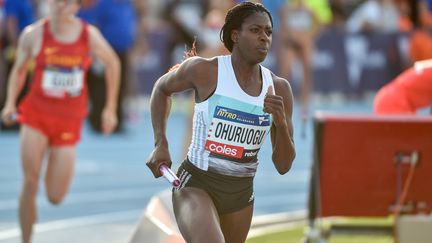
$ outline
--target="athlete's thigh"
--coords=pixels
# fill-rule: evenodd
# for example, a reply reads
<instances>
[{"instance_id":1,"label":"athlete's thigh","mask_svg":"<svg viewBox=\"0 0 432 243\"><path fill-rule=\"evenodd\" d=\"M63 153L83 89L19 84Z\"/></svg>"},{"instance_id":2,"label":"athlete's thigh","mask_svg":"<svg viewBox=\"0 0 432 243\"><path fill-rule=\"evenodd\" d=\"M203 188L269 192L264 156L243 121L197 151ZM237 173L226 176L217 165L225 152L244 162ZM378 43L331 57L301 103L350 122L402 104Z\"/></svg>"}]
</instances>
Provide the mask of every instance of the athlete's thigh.
<instances>
[{"instance_id":1,"label":"athlete's thigh","mask_svg":"<svg viewBox=\"0 0 432 243\"><path fill-rule=\"evenodd\" d=\"M27 179L32 179L28 177L35 179L39 178L39 176L44 157L45 152L48 146L48 140L46 136L39 131L27 125L22 124L20 133L21 149L21 156L22 164L24 175Z\"/></svg>"},{"instance_id":2,"label":"athlete's thigh","mask_svg":"<svg viewBox=\"0 0 432 243\"><path fill-rule=\"evenodd\" d=\"M233 213L221 215L220 218L220 222L221 226L226 242L233 243L244 243L246 240L251 224L252 217L253 213L253 204L252 204L240 210Z\"/></svg>"},{"instance_id":3,"label":"athlete's thigh","mask_svg":"<svg viewBox=\"0 0 432 243\"><path fill-rule=\"evenodd\" d=\"M58 200L62 198L68 189L74 172L75 161L76 157L76 145L68 145L66 146L58 146L52 147L49 156L45 178L46 187L48 196L53 197Z\"/></svg>"},{"instance_id":4,"label":"athlete's thigh","mask_svg":"<svg viewBox=\"0 0 432 243\"><path fill-rule=\"evenodd\" d=\"M221 243L225 242L223 236L220 226L217 212L213 202L208 194L204 190L191 187L186 187L173 192L173 204L174 212L176 216L176 220L180 230L187 243L200 243L204 242Z\"/></svg>"}]
</instances>

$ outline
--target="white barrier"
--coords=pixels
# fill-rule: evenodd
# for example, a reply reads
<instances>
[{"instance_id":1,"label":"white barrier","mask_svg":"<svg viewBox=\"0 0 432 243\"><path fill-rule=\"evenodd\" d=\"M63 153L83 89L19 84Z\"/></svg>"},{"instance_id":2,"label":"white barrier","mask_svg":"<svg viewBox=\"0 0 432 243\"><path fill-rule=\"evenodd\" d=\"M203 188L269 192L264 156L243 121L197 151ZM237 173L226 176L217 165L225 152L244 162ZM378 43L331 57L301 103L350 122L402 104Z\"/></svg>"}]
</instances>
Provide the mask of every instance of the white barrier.
<instances>
[{"instance_id":1,"label":"white barrier","mask_svg":"<svg viewBox=\"0 0 432 243\"><path fill-rule=\"evenodd\" d=\"M177 226L173 211L171 197L171 190L165 190L153 197L151 199L138 223L130 240L129 243L141 243L145 242L160 243L186 243L182 237Z\"/></svg>"}]
</instances>

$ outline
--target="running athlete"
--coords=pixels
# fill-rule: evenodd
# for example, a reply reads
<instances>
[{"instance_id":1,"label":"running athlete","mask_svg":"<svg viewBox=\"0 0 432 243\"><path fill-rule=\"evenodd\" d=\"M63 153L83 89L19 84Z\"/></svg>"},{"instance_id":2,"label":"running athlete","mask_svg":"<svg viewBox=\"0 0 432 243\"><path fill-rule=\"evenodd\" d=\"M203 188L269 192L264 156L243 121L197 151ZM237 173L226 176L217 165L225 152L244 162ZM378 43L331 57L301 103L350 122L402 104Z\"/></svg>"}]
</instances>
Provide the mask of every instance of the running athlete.
<instances>
[{"instance_id":1,"label":"running athlete","mask_svg":"<svg viewBox=\"0 0 432 243\"><path fill-rule=\"evenodd\" d=\"M75 15L80 6L80 0L50 0L49 4L52 8L50 17L36 22L25 28L19 39L16 61L10 74L6 105L2 112L2 119L7 124L12 124L17 110L15 103L27 73L27 65L32 58L35 62L34 76L29 92L19 106L18 110L21 127L21 155L24 178L22 190L19 202L19 217L22 234L22 242L27 243L31 240L32 227L37 218L37 212L35 200L38 189L38 184L44 157L47 156L48 160L45 173L45 183L48 200L53 204L60 204L68 190L73 174L76 155L76 145L80 138L80 131L87 112L87 92L85 76L91 61L90 55L92 54L106 65L107 100L103 114L102 126L106 134L111 133L117 124L116 109L119 78L119 61L111 47L107 43L96 28L80 20Z\"/></svg>"},{"instance_id":2,"label":"running athlete","mask_svg":"<svg viewBox=\"0 0 432 243\"><path fill-rule=\"evenodd\" d=\"M187 157L179 168L177 174L181 181L180 188L173 191L173 205L177 223L184 238L188 243L217 242L244 243L250 227L253 211L253 179L258 166L257 155L266 136L270 133L273 150L272 159L278 172L283 175L290 170L295 154L292 121L293 94L288 81L278 77L260 64L266 57L272 41L272 17L263 5L250 2L241 2L228 11L221 32L221 40L232 55L209 58L193 57L187 59L176 69L160 77L154 87L151 98L151 114L155 143L155 147L150 156L147 163L155 177L160 177L159 167L163 164L172 165L166 134L166 126L173 93L191 90L195 92L195 106L192 138Z\"/></svg>"},{"instance_id":3,"label":"running athlete","mask_svg":"<svg viewBox=\"0 0 432 243\"><path fill-rule=\"evenodd\" d=\"M432 59L416 62L413 67L410 68L402 73L392 81L380 89L376 95L374 101L374 112L377 114L415 114L420 109L430 107L432 104Z\"/></svg>"}]
</instances>

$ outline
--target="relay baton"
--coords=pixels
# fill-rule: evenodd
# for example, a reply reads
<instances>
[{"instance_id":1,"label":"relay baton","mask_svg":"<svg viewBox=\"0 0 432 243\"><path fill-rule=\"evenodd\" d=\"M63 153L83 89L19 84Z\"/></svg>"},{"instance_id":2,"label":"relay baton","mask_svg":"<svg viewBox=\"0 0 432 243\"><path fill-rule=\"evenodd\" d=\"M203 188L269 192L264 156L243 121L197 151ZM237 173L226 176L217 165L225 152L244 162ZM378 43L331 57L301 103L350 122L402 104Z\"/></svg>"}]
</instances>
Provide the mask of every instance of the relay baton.
<instances>
[{"instance_id":1,"label":"relay baton","mask_svg":"<svg viewBox=\"0 0 432 243\"><path fill-rule=\"evenodd\" d=\"M14 115L13 113L11 117L14 122L19 122L20 118L20 115L18 113L14 113Z\"/></svg>"},{"instance_id":2,"label":"relay baton","mask_svg":"<svg viewBox=\"0 0 432 243\"><path fill-rule=\"evenodd\" d=\"M13 113L11 116L12 121L15 123L16 123L20 121L20 115L17 113ZM4 123L4 122L1 118L0 116L0 125L5 126L6 126ZM1 131L1 127L0 129Z\"/></svg>"},{"instance_id":3,"label":"relay baton","mask_svg":"<svg viewBox=\"0 0 432 243\"><path fill-rule=\"evenodd\" d=\"M161 173L168 181L174 188L178 188L180 185L180 181L178 177L176 175L167 165L163 164L159 167L159 170Z\"/></svg>"}]
</instances>

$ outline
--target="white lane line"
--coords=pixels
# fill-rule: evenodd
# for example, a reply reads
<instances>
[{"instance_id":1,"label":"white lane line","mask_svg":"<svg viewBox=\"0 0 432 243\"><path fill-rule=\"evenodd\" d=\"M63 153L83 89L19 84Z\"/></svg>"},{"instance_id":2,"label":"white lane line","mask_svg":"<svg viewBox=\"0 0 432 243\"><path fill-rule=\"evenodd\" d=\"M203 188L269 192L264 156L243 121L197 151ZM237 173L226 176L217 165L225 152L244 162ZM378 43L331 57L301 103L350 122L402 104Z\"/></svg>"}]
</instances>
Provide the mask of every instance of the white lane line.
<instances>
[{"instance_id":1,"label":"white lane line","mask_svg":"<svg viewBox=\"0 0 432 243\"><path fill-rule=\"evenodd\" d=\"M104 202L124 200L135 199L142 199L149 198L155 194L161 191L166 187L161 187L153 186L150 188L144 188L140 187L139 189L124 189L114 190L94 191L75 193L71 193L66 199L64 205L70 205L82 203ZM0 200L0 210L16 210L18 206L18 199L11 199L7 200ZM38 205L45 207L51 205L45 200L43 195L39 195L37 199Z\"/></svg>"},{"instance_id":2,"label":"white lane line","mask_svg":"<svg viewBox=\"0 0 432 243\"><path fill-rule=\"evenodd\" d=\"M44 223L39 223L35 225L34 232L37 233L43 233L51 231L59 230L63 230L71 228L102 224L109 222L112 222L125 220L129 220L137 218L142 214L143 209L138 210L132 210L110 213L100 214L88 216L66 219L51 221ZM20 231L18 227L10 229L0 231L0 240L12 239L20 237Z\"/></svg>"}]
</instances>

